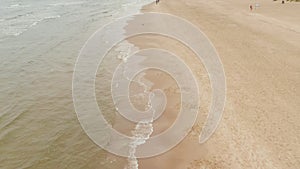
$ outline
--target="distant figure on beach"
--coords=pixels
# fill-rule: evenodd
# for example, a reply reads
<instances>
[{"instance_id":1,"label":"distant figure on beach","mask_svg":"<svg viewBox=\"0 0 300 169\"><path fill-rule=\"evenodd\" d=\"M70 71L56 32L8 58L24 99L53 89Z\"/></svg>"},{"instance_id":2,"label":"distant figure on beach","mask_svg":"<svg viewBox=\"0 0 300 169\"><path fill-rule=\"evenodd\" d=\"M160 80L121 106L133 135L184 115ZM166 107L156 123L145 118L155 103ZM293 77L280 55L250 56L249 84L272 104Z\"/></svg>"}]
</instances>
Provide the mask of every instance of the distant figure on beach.
<instances>
[{"instance_id":1,"label":"distant figure on beach","mask_svg":"<svg viewBox=\"0 0 300 169\"><path fill-rule=\"evenodd\" d=\"M158 4L160 0L156 0L156 4Z\"/></svg>"},{"instance_id":2,"label":"distant figure on beach","mask_svg":"<svg viewBox=\"0 0 300 169\"><path fill-rule=\"evenodd\" d=\"M282 4L286 3L284 2L286 1L282 0Z\"/></svg>"},{"instance_id":3,"label":"distant figure on beach","mask_svg":"<svg viewBox=\"0 0 300 169\"><path fill-rule=\"evenodd\" d=\"M250 10L252 11L253 10L253 6L251 4L250 6Z\"/></svg>"}]
</instances>

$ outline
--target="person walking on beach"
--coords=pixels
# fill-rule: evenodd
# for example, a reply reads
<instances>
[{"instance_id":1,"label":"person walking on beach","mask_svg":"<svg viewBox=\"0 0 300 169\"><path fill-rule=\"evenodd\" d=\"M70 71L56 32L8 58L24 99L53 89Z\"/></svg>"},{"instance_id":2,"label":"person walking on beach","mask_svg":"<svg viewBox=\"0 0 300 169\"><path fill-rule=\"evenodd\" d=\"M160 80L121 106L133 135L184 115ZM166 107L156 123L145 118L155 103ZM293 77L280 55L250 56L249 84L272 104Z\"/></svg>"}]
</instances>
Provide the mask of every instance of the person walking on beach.
<instances>
[{"instance_id":1,"label":"person walking on beach","mask_svg":"<svg viewBox=\"0 0 300 169\"><path fill-rule=\"evenodd\" d=\"M158 4L160 0L156 0L156 4Z\"/></svg>"},{"instance_id":2,"label":"person walking on beach","mask_svg":"<svg viewBox=\"0 0 300 169\"><path fill-rule=\"evenodd\" d=\"M251 4L250 6L250 10L252 11L253 10L253 6Z\"/></svg>"}]
</instances>

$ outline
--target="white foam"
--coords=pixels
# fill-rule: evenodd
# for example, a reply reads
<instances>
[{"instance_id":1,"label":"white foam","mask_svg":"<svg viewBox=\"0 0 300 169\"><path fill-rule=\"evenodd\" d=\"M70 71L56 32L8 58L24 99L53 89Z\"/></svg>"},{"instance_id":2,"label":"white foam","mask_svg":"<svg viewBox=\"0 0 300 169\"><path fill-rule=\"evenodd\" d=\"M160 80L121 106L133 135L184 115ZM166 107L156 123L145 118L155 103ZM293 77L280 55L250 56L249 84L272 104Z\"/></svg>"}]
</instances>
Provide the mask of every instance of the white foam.
<instances>
[{"instance_id":1,"label":"white foam","mask_svg":"<svg viewBox=\"0 0 300 169\"><path fill-rule=\"evenodd\" d=\"M69 2L59 3L49 4L49 6L65 6L80 5L86 3L82 1L78 1L80 2Z\"/></svg>"},{"instance_id":2,"label":"white foam","mask_svg":"<svg viewBox=\"0 0 300 169\"><path fill-rule=\"evenodd\" d=\"M144 144L150 137L153 131L153 126L152 124L153 120L149 122L140 122L136 125L134 130L132 132L133 136L133 140L130 145L130 149L129 152L130 156L128 158L128 165L124 168L127 169L138 169L138 160L135 155L136 149L138 146Z\"/></svg>"},{"instance_id":3,"label":"white foam","mask_svg":"<svg viewBox=\"0 0 300 169\"><path fill-rule=\"evenodd\" d=\"M40 17L32 15L25 15L19 18L16 18L12 20L5 22L5 19L0 20L3 23L0 23L1 28L2 26L1 33L8 36L18 36L25 32L31 28L37 25L41 22L45 20L60 18L62 16L58 15L41 16Z\"/></svg>"},{"instance_id":4,"label":"white foam","mask_svg":"<svg viewBox=\"0 0 300 169\"><path fill-rule=\"evenodd\" d=\"M4 8L9 9L22 8L27 8L31 6L29 5L24 5L17 3L19 4L13 4Z\"/></svg>"},{"instance_id":5,"label":"white foam","mask_svg":"<svg viewBox=\"0 0 300 169\"><path fill-rule=\"evenodd\" d=\"M132 141L130 145L128 161L127 167L126 165L124 169L138 169L139 165L138 164L138 160L135 155L136 149L138 146L144 144L150 137L153 131L153 125L152 125L155 113L153 109L152 108L153 114L152 119L149 121L141 121L137 123L134 129L131 133L132 133ZM122 41L115 50L119 53L116 57L121 60L126 65L126 63L129 57L135 52L139 50L137 47L127 41ZM149 91L151 87L152 84L147 84L142 81L143 76L139 76L136 82L144 88L144 92L143 97L149 96L153 97L151 92ZM151 109L151 99L149 99L147 105L147 107ZM124 66L122 74L125 75L125 71L128 70L126 66ZM129 77L123 77L132 82L133 82L133 80L128 78Z\"/></svg>"}]
</instances>

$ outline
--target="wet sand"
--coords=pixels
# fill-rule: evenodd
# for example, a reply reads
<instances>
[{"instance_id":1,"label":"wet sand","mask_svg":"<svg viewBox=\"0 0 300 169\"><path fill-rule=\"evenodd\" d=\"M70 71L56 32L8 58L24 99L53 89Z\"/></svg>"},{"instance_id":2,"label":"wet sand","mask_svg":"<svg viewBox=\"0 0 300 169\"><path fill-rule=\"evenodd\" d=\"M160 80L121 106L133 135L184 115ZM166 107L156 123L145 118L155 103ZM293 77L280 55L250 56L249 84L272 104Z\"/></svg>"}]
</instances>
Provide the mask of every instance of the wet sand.
<instances>
[{"instance_id":1,"label":"wet sand","mask_svg":"<svg viewBox=\"0 0 300 169\"><path fill-rule=\"evenodd\" d=\"M135 37L128 40L141 48L157 47L169 50L182 57L195 73L200 84L201 106L197 123L187 138L172 150L160 156L139 160L140 168L145 169L161 168L166 169L196 169L209 168L213 169L220 168L224 169L257 168L281 168L292 169L300 167L300 118L299 114L300 108L299 104L300 70L300 45L300 3L287 3L283 5L279 2L267 1L260 1L257 9L250 11L249 6L251 2L254 6L254 1L247 1L243 2L235 0L223 1L199 1L195 0L185 1L181 0L175 1L165 0L156 5L154 3L144 7L141 12L161 12L173 14L186 19L201 29L208 37L216 47L225 70L227 87L226 104L222 120L213 136L206 143L199 145L198 139L210 105L211 94L208 76L201 62L197 61L191 52L179 43L173 40L154 36ZM157 79L158 84L168 83L166 81ZM129 25L126 29L130 32L130 24L134 24L134 19Z\"/></svg>"},{"instance_id":2,"label":"wet sand","mask_svg":"<svg viewBox=\"0 0 300 169\"><path fill-rule=\"evenodd\" d=\"M235 0L223 1L201 1L195 0L183 1L161 0L160 5L150 4L142 9L147 12L152 11L170 13L185 18L201 29L214 44L224 65L227 85L227 100L222 120L214 135L204 144L198 144L198 136L206 119L211 101L211 91L208 75L203 65L189 49L174 40L155 36L139 36L127 40L141 48L158 47L171 51L182 58L194 72L200 85L201 106L197 123L186 139L171 151L157 157L139 160L139 169L193 169L212 168L237 169L246 168L291 169L300 168L300 141L299 112L300 62L299 58L300 30L300 3L287 3L283 5L279 2L261 0L259 9L249 12L249 2ZM95 144L82 129L75 113L72 96L72 77L79 50L85 42L100 26L109 21L116 11L99 2L95 4L90 2L74 8L62 5L63 10L54 8L61 13L61 17L48 18L16 37L1 40L0 100L0 168L11 169L19 168L56 169L78 168L89 169L123 169L127 162L125 158L113 156ZM165 75L157 76L157 72L149 72L145 78L156 82L155 87L165 89L168 97L169 104L164 115L154 123L155 135L168 128L177 116L178 91L174 88L174 81ZM111 99L110 84L105 78L111 78L110 73L98 80L107 82L107 85L97 83L96 94L107 115L108 121L112 123L115 109ZM134 125L126 123L116 123L114 127L127 134ZM117 50L107 57L108 71L114 68L110 59L119 55ZM127 32L134 27L134 19L126 27Z\"/></svg>"}]
</instances>

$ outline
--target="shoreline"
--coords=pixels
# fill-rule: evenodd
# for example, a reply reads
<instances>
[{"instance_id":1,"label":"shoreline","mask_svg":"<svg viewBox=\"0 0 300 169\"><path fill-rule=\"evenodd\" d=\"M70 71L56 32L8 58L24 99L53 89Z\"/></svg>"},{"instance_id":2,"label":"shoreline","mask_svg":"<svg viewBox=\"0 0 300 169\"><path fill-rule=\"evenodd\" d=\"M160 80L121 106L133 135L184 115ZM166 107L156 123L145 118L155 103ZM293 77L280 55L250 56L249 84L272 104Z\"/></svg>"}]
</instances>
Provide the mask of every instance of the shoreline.
<instances>
[{"instance_id":1,"label":"shoreline","mask_svg":"<svg viewBox=\"0 0 300 169\"><path fill-rule=\"evenodd\" d=\"M197 76L203 88L201 97L204 97L203 104L199 111L203 114L197 118L197 123L187 138L172 150L156 157L139 160L140 169L165 168L180 169L185 168L194 169L203 167L212 168L292 168L300 166L297 158L297 131L292 128L299 128L297 112L300 108L297 106L296 83L300 83L297 77L297 66L300 62L296 55L300 50L295 44L299 43L300 22L295 22L297 12L294 10L300 7L289 6L282 8L275 2L261 1L259 9L253 12L248 10L249 2L239 2L232 0L226 2L188 1L161 1L157 6L154 2L141 8L141 12L163 12L173 14L188 20L201 29L209 38L215 46L223 63L227 80L227 99L222 120L215 133L206 143L199 145L197 136L200 132L206 117L210 102L209 82L203 65L193 65L194 69L198 69ZM180 53L190 65L194 60L188 57L190 53L172 41L155 37L139 37L128 40L141 49L149 47L162 47ZM270 6L282 12L275 15L266 6ZM128 32L133 28L129 25L125 28ZM286 15L290 15L291 19L285 20ZM284 50L279 49L284 45Z\"/></svg>"}]
</instances>

